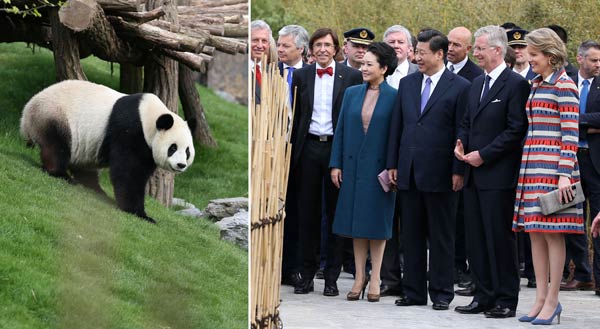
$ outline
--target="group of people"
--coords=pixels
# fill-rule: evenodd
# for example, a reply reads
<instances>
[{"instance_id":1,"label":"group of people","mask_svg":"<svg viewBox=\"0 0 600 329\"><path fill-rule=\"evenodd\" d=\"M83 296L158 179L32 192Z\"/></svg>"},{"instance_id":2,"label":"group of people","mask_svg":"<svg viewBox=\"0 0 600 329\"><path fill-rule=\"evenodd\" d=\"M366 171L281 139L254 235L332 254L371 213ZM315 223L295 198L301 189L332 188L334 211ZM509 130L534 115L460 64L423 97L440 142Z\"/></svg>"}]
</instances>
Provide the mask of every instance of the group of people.
<instances>
[{"instance_id":1,"label":"group of people","mask_svg":"<svg viewBox=\"0 0 600 329\"><path fill-rule=\"evenodd\" d=\"M558 290L595 290L600 297L600 206L600 96L600 44L590 40L580 43L577 56L578 71L568 61L565 30L558 26L539 28L530 32L512 24L483 26L473 34L465 27L454 28L446 35L432 28L422 29L414 38L404 26L396 25L387 28L380 43L367 27L345 31L341 47L336 31L319 27L310 37L303 27L289 24L280 30L276 42L268 25L259 20L251 22L251 71L255 80L259 103L261 59L265 55L287 81L295 114L292 120L292 157L286 204L282 283L294 285L294 293L305 294L314 291L314 278L320 267L320 247L326 244L324 296L339 296L337 284L347 250L353 249L355 282L345 298L354 301L367 294L368 301L375 302L383 295L398 294L397 306L426 305L429 297L435 310L447 310L454 297L455 269L469 274L468 295L473 296L471 304L455 307L455 311L465 314L484 313L487 318L515 318L520 284L519 256L515 232L523 232L525 271L535 272L527 278L536 290L536 301L518 321L549 325L562 311ZM599 214L592 224L595 287L591 284L591 268L588 260L585 216L587 205L592 215ZM556 190L560 210L543 214L539 197ZM572 203L578 191L572 186L581 181L587 202ZM565 276L571 262L576 267L572 278ZM471 51L477 65L467 57Z\"/></svg>"}]
</instances>

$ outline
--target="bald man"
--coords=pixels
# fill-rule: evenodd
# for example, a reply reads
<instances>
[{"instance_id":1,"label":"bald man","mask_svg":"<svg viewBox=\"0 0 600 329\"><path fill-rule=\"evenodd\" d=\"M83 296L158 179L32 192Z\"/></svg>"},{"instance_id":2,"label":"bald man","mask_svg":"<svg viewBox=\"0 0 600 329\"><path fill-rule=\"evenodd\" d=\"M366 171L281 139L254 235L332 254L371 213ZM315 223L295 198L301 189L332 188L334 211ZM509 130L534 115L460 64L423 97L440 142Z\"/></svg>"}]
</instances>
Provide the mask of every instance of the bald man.
<instances>
[{"instance_id":1,"label":"bald man","mask_svg":"<svg viewBox=\"0 0 600 329\"><path fill-rule=\"evenodd\" d=\"M472 46L472 32L465 27L456 27L449 32L448 35L449 45L447 57L447 68L452 72L461 76L470 81L483 73L482 69L475 64L468 58L468 54Z\"/></svg>"}]
</instances>

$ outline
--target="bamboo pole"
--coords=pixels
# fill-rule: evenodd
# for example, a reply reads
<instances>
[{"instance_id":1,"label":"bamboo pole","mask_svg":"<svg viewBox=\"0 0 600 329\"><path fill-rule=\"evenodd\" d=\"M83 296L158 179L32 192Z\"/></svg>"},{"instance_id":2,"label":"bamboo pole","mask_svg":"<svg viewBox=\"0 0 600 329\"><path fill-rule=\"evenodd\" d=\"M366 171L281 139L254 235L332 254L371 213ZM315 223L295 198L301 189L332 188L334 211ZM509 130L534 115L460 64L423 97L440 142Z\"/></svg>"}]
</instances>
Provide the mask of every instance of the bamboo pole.
<instances>
[{"instance_id":1,"label":"bamboo pole","mask_svg":"<svg viewBox=\"0 0 600 329\"><path fill-rule=\"evenodd\" d=\"M283 232L285 213L284 208L291 154L290 129L288 122L289 93L286 77L280 77L277 65L270 65L268 69L264 59L261 67L265 68L262 73L260 104L255 103L255 81L252 82L251 117L251 172L252 176L251 187L251 316L251 328L279 328L283 326L279 314L280 298L281 264L283 241Z\"/></svg>"}]
</instances>

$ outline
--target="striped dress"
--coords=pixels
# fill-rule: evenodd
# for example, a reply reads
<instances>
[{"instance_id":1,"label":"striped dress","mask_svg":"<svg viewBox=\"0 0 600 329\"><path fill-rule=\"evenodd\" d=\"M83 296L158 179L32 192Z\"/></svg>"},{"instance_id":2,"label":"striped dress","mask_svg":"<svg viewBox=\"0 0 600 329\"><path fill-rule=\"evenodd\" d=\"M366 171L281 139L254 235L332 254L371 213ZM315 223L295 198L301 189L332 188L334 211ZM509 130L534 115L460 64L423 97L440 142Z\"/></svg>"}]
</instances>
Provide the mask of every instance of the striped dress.
<instances>
[{"instance_id":1,"label":"striped dress","mask_svg":"<svg viewBox=\"0 0 600 329\"><path fill-rule=\"evenodd\" d=\"M584 233L583 204L579 204L573 207L545 216L541 212L538 196L557 189L559 176L565 176L570 178L572 183L579 181L580 175L577 160L579 103L577 86L567 75L563 68L544 80L538 75L532 82L532 89L526 107L528 122L528 131L523 150L515 201L513 221L513 231L553 233Z\"/></svg>"}]
</instances>

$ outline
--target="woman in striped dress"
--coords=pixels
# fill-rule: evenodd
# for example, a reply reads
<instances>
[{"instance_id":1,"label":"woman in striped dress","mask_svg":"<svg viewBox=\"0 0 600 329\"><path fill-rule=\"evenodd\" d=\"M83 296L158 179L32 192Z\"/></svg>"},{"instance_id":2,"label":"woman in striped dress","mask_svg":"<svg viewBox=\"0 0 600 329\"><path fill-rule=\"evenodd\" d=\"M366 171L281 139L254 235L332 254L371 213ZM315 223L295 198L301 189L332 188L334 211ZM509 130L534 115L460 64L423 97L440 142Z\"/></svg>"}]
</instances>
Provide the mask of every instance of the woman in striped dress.
<instances>
[{"instance_id":1,"label":"woman in striped dress","mask_svg":"<svg viewBox=\"0 0 600 329\"><path fill-rule=\"evenodd\" d=\"M512 230L530 232L534 269L537 282L535 303L528 314L518 320L549 325L557 314L559 321L562 308L558 300L558 296L565 259L565 250L564 233L583 233L583 204L572 207L546 216L541 213L538 196L559 188L561 202L573 200L573 192L569 186L579 180L579 172L576 155L578 140L578 126L579 106L577 85L567 76L563 67L567 57L566 47L556 33L546 27L532 31L525 36L531 69L538 75L534 78L526 109L529 124L523 152L516 195Z\"/></svg>"}]
</instances>

